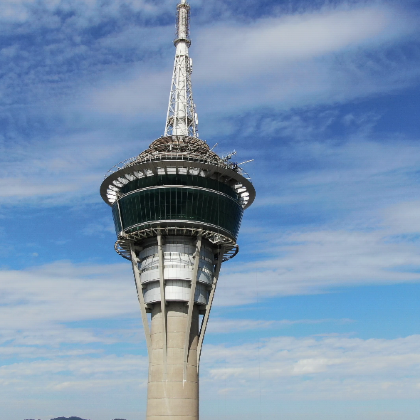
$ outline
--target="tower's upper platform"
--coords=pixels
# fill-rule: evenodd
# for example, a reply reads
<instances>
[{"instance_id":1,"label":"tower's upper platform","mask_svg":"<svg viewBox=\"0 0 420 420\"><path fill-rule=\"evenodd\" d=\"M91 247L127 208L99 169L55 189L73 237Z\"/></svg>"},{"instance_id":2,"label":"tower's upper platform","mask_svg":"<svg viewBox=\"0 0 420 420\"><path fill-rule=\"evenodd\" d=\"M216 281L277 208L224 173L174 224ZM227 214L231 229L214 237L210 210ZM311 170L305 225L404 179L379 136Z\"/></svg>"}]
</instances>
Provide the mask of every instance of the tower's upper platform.
<instances>
[{"instance_id":1,"label":"tower's upper platform","mask_svg":"<svg viewBox=\"0 0 420 420\"><path fill-rule=\"evenodd\" d=\"M245 209L251 205L255 197L255 191L248 176L238 164L229 160L231 159L222 158L212 151L206 142L198 138L182 136L168 136L159 138L151 143L150 147L135 157L119 163L109 170L101 187L101 196L110 206L114 203L118 196L122 187L134 179L170 171L175 173L184 172L199 172L204 176L222 179L234 188L240 197L242 206ZM147 168L153 168L148 171Z\"/></svg>"},{"instance_id":2,"label":"tower's upper platform","mask_svg":"<svg viewBox=\"0 0 420 420\"><path fill-rule=\"evenodd\" d=\"M177 27L175 43L176 53L164 136L152 142L148 148L137 156L120 163L107 173L100 190L102 198L112 207L117 237L116 250L129 259L127 242L135 242L157 234L157 231L165 231L167 235L202 235L214 244L222 245L227 251L237 249L236 241L244 209L250 206L255 197L255 190L247 175L238 164L231 161L231 155L224 158L217 155L206 142L198 138L198 119L193 100L191 83L192 63L188 51L190 45L189 32L189 5L183 0L177 7Z\"/></svg>"}]
</instances>

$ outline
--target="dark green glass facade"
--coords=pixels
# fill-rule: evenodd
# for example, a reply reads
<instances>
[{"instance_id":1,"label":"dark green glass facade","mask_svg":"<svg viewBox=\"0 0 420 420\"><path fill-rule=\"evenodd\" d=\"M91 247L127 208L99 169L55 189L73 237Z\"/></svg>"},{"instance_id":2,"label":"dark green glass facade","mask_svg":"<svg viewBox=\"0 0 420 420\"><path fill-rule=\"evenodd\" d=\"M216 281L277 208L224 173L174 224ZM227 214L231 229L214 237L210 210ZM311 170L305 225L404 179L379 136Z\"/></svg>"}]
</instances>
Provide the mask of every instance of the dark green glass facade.
<instances>
[{"instance_id":1,"label":"dark green glass facade","mask_svg":"<svg viewBox=\"0 0 420 420\"><path fill-rule=\"evenodd\" d=\"M117 234L122 230L122 227L120 221L120 217L119 213L118 204L116 201L112 207L112 212L115 229Z\"/></svg>"},{"instance_id":2,"label":"dark green glass facade","mask_svg":"<svg viewBox=\"0 0 420 420\"><path fill-rule=\"evenodd\" d=\"M147 227L152 223L159 221L168 221L172 220L201 222L214 226L213 229L221 228L229 233L232 237L236 238L238 233L243 213L243 209L236 198L232 198L214 191L184 187L157 187L133 192L119 199L120 215L116 202L113 207L114 224L118 233L123 229L128 233ZM123 226L121 228L120 213ZM225 185L229 189L234 193L232 189Z\"/></svg>"},{"instance_id":3,"label":"dark green glass facade","mask_svg":"<svg viewBox=\"0 0 420 420\"><path fill-rule=\"evenodd\" d=\"M157 175L134 180L123 186L120 191L123 195L133 191L153 186L176 186L180 185L185 186L196 186L221 192L228 195L233 198L237 199L238 196L234 189L222 182L209 178L193 175L166 174L164 175Z\"/></svg>"}]
</instances>

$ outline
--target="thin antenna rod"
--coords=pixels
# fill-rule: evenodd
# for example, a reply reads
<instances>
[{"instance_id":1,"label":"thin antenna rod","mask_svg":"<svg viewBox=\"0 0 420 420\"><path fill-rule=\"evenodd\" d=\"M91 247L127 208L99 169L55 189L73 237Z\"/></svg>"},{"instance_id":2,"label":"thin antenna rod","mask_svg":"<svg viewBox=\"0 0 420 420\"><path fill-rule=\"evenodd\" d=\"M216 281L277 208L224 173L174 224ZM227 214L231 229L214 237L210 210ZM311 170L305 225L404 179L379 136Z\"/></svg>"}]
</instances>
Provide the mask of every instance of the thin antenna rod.
<instances>
[{"instance_id":1,"label":"thin antenna rod","mask_svg":"<svg viewBox=\"0 0 420 420\"><path fill-rule=\"evenodd\" d=\"M189 56L189 49L191 42L189 35L190 7L186 0L181 0L177 7L176 37L174 43L176 50L167 117L164 135L169 136L173 135L184 136L198 137L198 129L197 131L198 120L193 99L191 79L192 69L192 60Z\"/></svg>"}]
</instances>

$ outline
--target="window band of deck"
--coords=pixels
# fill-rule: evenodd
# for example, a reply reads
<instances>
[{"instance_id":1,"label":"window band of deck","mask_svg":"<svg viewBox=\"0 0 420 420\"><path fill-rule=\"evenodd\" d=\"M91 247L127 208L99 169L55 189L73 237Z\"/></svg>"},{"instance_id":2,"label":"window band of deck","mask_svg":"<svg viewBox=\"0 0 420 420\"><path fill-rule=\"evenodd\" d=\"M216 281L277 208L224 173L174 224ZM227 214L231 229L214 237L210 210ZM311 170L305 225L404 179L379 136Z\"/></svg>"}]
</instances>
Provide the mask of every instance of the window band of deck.
<instances>
[{"instance_id":1,"label":"window band of deck","mask_svg":"<svg viewBox=\"0 0 420 420\"><path fill-rule=\"evenodd\" d=\"M239 229L243 212L242 207L236 200L214 191L198 188L183 187L169 187L149 188L134 192L119 199L113 206L114 221L117 233L128 230L132 227L156 221L181 221L203 223L219 227L228 232L236 239ZM118 209L119 204L122 226L121 226Z\"/></svg>"},{"instance_id":2,"label":"window band of deck","mask_svg":"<svg viewBox=\"0 0 420 420\"><path fill-rule=\"evenodd\" d=\"M237 199L238 195L234 189L228 185L215 179L203 177L198 175L182 174L165 174L163 175L156 175L144 177L128 182L127 184L120 188L120 193L124 195L132 191L138 190L149 187L156 186L180 185L193 187L194 186L221 192L233 198Z\"/></svg>"}]
</instances>

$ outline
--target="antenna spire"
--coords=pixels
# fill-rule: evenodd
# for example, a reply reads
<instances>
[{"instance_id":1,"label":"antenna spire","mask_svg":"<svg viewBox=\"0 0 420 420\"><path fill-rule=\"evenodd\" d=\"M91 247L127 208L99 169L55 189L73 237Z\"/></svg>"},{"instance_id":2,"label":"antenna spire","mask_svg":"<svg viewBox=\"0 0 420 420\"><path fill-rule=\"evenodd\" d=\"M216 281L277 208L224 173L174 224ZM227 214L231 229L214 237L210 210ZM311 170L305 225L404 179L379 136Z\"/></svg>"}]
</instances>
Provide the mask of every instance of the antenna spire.
<instances>
[{"instance_id":1,"label":"antenna spire","mask_svg":"<svg viewBox=\"0 0 420 420\"><path fill-rule=\"evenodd\" d=\"M197 128L198 122L195 106L193 100L191 79L192 67L192 60L189 56L189 48L191 44L189 37L190 7L186 0L181 0L177 7L176 37L174 43L176 50L169 102L164 136L185 136L198 137L198 132Z\"/></svg>"}]
</instances>

